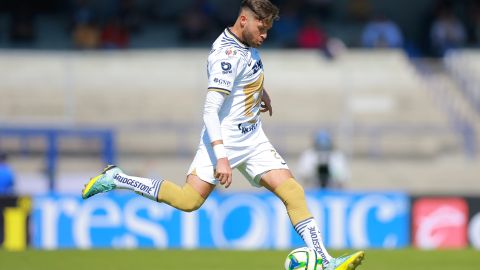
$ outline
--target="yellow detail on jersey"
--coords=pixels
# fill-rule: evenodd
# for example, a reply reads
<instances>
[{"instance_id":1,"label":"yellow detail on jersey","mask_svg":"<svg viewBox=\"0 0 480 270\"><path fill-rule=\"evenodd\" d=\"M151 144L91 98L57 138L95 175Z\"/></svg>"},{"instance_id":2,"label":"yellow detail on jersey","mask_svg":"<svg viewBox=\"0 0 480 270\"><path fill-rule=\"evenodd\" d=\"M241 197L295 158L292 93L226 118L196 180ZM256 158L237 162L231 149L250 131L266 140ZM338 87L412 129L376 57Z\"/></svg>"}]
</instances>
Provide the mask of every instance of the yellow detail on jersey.
<instances>
[{"instance_id":1,"label":"yellow detail on jersey","mask_svg":"<svg viewBox=\"0 0 480 270\"><path fill-rule=\"evenodd\" d=\"M254 108L260 104L263 88L264 77L263 73L261 73L258 79L255 81L249 84L244 87L243 91L246 97L245 98L245 108L244 115L248 117L254 116L253 115L253 108ZM258 93L257 97L255 97L255 93Z\"/></svg>"},{"instance_id":2,"label":"yellow detail on jersey","mask_svg":"<svg viewBox=\"0 0 480 270\"><path fill-rule=\"evenodd\" d=\"M226 95L230 95L230 91L223 89L219 88L215 88L211 87L213 88L208 88L208 91L214 91L226 94Z\"/></svg>"}]
</instances>

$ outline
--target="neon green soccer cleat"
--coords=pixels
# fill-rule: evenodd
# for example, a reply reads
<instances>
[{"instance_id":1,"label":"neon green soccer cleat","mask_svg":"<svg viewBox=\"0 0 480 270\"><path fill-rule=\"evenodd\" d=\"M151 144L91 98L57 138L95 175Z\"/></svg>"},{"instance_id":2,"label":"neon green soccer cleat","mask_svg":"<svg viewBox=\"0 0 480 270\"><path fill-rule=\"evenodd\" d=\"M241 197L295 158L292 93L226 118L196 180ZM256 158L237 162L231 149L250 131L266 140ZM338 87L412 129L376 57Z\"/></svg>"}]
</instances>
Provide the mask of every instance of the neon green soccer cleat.
<instances>
[{"instance_id":1,"label":"neon green soccer cleat","mask_svg":"<svg viewBox=\"0 0 480 270\"><path fill-rule=\"evenodd\" d=\"M353 270L357 268L361 263L364 258L365 255L363 251L359 251L353 254L331 259L329 263L326 267L325 270Z\"/></svg>"},{"instance_id":2,"label":"neon green soccer cleat","mask_svg":"<svg viewBox=\"0 0 480 270\"><path fill-rule=\"evenodd\" d=\"M82 199L86 199L95 195L99 193L106 192L110 191L116 188L113 178L115 174L123 172L119 168L114 165L108 165L102 172L102 173L90 179L90 181L86 184L84 189L82 191Z\"/></svg>"}]
</instances>

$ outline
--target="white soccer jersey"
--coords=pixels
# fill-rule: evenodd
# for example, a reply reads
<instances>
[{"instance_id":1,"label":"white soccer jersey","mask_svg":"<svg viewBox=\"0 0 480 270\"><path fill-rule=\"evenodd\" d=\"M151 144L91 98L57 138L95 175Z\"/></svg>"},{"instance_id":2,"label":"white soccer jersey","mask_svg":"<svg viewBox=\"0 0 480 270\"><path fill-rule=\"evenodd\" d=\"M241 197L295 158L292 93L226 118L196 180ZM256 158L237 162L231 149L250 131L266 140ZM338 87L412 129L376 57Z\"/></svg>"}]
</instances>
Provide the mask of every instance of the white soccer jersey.
<instances>
[{"instance_id":1,"label":"white soccer jersey","mask_svg":"<svg viewBox=\"0 0 480 270\"><path fill-rule=\"evenodd\" d=\"M213 44L208 60L208 91L217 91L226 94L223 104L219 111L220 128L228 159L232 168L237 168L250 182L254 186L261 187L260 180L265 172L276 169L288 169L287 164L270 143L263 131L260 118L260 108L264 81L263 66L256 48L251 48L244 44L227 28L217 39ZM200 145L186 175L194 174L204 181L215 185L219 182L214 175L217 160L213 152L210 139L204 126L202 133Z\"/></svg>"},{"instance_id":2,"label":"white soccer jersey","mask_svg":"<svg viewBox=\"0 0 480 270\"><path fill-rule=\"evenodd\" d=\"M222 138L226 148L248 147L257 145L268 140L263 131L261 126L260 115L260 107L262 95L264 78L263 66L259 55L256 49L249 47L241 42L227 27L213 44L208 60L208 90L221 92L227 94L224 103L219 112L219 118L221 126ZM202 132L202 144L209 144L208 134L204 128Z\"/></svg>"}]
</instances>

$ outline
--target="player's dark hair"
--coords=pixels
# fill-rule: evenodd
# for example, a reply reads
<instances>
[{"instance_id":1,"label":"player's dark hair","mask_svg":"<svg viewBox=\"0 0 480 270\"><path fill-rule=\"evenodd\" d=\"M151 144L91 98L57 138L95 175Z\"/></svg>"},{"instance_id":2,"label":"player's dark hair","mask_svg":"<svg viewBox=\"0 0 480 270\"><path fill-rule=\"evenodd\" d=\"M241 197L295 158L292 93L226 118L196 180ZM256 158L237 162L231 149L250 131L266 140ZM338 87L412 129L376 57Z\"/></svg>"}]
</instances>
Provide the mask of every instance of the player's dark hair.
<instances>
[{"instance_id":1,"label":"player's dark hair","mask_svg":"<svg viewBox=\"0 0 480 270\"><path fill-rule=\"evenodd\" d=\"M243 0L241 3L241 9L247 8L253 12L259 20L273 22L273 21L278 19L279 17L279 10L277 6L276 6L268 0Z\"/></svg>"}]
</instances>

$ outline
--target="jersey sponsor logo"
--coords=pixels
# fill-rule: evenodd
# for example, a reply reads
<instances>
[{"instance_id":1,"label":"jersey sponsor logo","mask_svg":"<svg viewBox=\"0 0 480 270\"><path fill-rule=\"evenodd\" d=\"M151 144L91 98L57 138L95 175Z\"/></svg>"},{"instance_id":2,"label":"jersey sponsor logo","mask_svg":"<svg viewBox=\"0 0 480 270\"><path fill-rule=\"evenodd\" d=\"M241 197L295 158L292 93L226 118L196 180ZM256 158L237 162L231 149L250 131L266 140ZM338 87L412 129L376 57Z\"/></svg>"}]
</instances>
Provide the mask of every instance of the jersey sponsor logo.
<instances>
[{"instance_id":1,"label":"jersey sponsor logo","mask_svg":"<svg viewBox=\"0 0 480 270\"><path fill-rule=\"evenodd\" d=\"M238 129L242 132L240 133L245 134L252 131L256 129L258 125L258 123L255 123L251 125L246 127L243 127L242 124L238 124Z\"/></svg>"},{"instance_id":2,"label":"jersey sponsor logo","mask_svg":"<svg viewBox=\"0 0 480 270\"><path fill-rule=\"evenodd\" d=\"M260 59L258 62L257 61L253 67L253 74L257 73L260 69L263 69L263 65Z\"/></svg>"},{"instance_id":3,"label":"jersey sponsor logo","mask_svg":"<svg viewBox=\"0 0 480 270\"><path fill-rule=\"evenodd\" d=\"M213 81L217 84L223 86L230 86L231 84L231 82L227 80L216 78L215 77Z\"/></svg>"},{"instance_id":4,"label":"jersey sponsor logo","mask_svg":"<svg viewBox=\"0 0 480 270\"><path fill-rule=\"evenodd\" d=\"M232 65L230 63L226 62L221 62L221 67L223 71L221 72L224 74L228 74L232 73L232 69L231 71Z\"/></svg>"},{"instance_id":5,"label":"jersey sponsor logo","mask_svg":"<svg viewBox=\"0 0 480 270\"><path fill-rule=\"evenodd\" d=\"M134 188L138 188L139 189L143 192L146 193L150 193L152 189L152 187L150 187L139 182L133 179L128 179L130 178L123 177L118 174L116 174L113 178L122 183L124 183Z\"/></svg>"}]
</instances>

